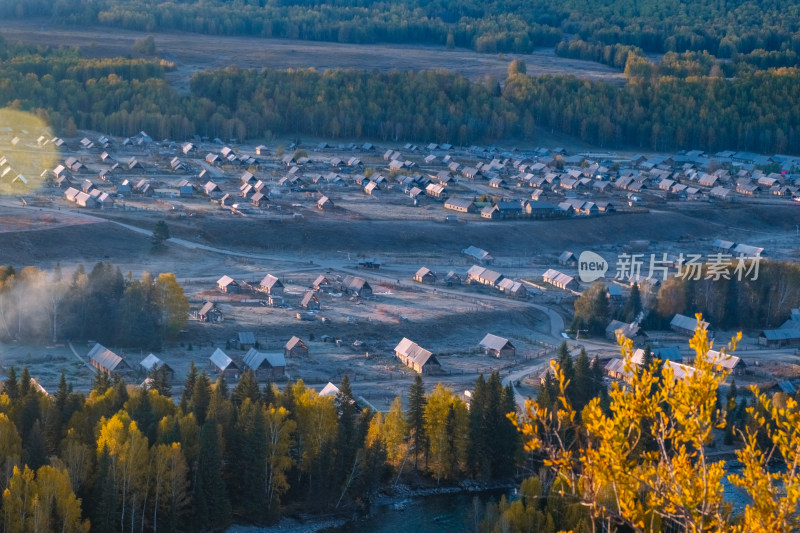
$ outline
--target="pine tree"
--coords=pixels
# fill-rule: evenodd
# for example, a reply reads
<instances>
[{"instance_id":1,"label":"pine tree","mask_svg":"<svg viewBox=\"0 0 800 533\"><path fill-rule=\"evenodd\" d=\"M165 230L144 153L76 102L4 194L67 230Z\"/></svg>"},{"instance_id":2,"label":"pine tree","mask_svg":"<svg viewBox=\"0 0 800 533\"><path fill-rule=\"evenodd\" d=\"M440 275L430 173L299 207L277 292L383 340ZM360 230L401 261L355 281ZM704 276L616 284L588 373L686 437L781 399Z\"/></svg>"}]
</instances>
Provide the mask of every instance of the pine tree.
<instances>
[{"instance_id":1,"label":"pine tree","mask_svg":"<svg viewBox=\"0 0 800 533\"><path fill-rule=\"evenodd\" d=\"M180 401L180 408L184 413L188 413L190 410L191 398L194 391L194 387L198 377L198 373L193 361L190 361L190 367L184 382L184 387Z\"/></svg>"},{"instance_id":2,"label":"pine tree","mask_svg":"<svg viewBox=\"0 0 800 533\"><path fill-rule=\"evenodd\" d=\"M191 410L200 426L204 425L210 404L211 388L210 381L204 370L197 378L192 389L191 402L190 400Z\"/></svg>"},{"instance_id":3,"label":"pine tree","mask_svg":"<svg viewBox=\"0 0 800 533\"><path fill-rule=\"evenodd\" d=\"M593 397L593 390L591 365L587 354L585 348L581 348L578 358L576 360L574 370L574 380L571 384L568 390L570 398L576 411L580 412L583 408Z\"/></svg>"},{"instance_id":4,"label":"pine tree","mask_svg":"<svg viewBox=\"0 0 800 533\"><path fill-rule=\"evenodd\" d=\"M223 480L223 467L217 425L214 421L209 420L203 424L200 434L200 450L194 491L196 506L196 514L200 527L215 530L221 530L229 524L232 515L231 504L228 498Z\"/></svg>"},{"instance_id":5,"label":"pine tree","mask_svg":"<svg viewBox=\"0 0 800 533\"><path fill-rule=\"evenodd\" d=\"M250 520L259 520L267 504L265 491L267 464L267 438L264 424L263 407L258 403L254 403L246 397L239 410L233 433L232 445L234 450L230 467L234 474L231 478L235 481L230 487L231 498L241 510L244 517Z\"/></svg>"},{"instance_id":6,"label":"pine tree","mask_svg":"<svg viewBox=\"0 0 800 533\"><path fill-rule=\"evenodd\" d=\"M271 379L268 379L265 384L263 390L262 396L262 400L266 407L268 408L276 403L275 385L273 383Z\"/></svg>"},{"instance_id":7,"label":"pine tree","mask_svg":"<svg viewBox=\"0 0 800 533\"><path fill-rule=\"evenodd\" d=\"M621 320L628 323L631 323L635 321L642 309L641 295L640 292L639 285L635 283L632 287L629 295L620 314Z\"/></svg>"},{"instance_id":8,"label":"pine tree","mask_svg":"<svg viewBox=\"0 0 800 533\"><path fill-rule=\"evenodd\" d=\"M9 398L12 402L13 401L20 397L19 390L19 384L17 379L15 367L12 365L9 370L7 379L4 383L4 387L3 391Z\"/></svg>"},{"instance_id":9,"label":"pine tree","mask_svg":"<svg viewBox=\"0 0 800 533\"><path fill-rule=\"evenodd\" d=\"M409 392L408 409L407 416L412 446L411 447L414 458L414 463L415 469L418 469L418 461L420 453L427 453L427 442L425 430L425 420L424 416L426 403L424 384L420 376L416 374L414 382L410 387Z\"/></svg>"},{"instance_id":10,"label":"pine tree","mask_svg":"<svg viewBox=\"0 0 800 533\"><path fill-rule=\"evenodd\" d=\"M471 472L480 478L486 478L490 476L489 457L491 453L490 444L492 438L487 425L487 415L486 408L488 403L486 382L482 373L476 380L470 403L470 431L468 464Z\"/></svg>"},{"instance_id":11,"label":"pine tree","mask_svg":"<svg viewBox=\"0 0 800 533\"><path fill-rule=\"evenodd\" d=\"M258 384L254 373L252 369L247 369L241 376L238 382L232 392L231 398L233 402L237 407L242 405L245 399L249 399L253 404L260 404L262 400Z\"/></svg>"}]
</instances>

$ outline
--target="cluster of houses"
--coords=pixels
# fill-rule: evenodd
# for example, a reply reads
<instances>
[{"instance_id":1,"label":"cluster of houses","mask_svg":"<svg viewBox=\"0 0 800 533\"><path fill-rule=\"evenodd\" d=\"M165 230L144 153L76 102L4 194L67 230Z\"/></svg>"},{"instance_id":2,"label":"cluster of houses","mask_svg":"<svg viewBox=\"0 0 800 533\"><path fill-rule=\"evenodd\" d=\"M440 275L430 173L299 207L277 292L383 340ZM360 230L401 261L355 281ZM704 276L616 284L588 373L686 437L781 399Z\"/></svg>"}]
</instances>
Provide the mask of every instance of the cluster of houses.
<instances>
[{"instance_id":1,"label":"cluster of houses","mask_svg":"<svg viewBox=\"0 0 800 533\"><path fill-rule=\"evenodd\" d=\"M479 265L474 265L467 270L466 279L467 283L475 283L495 289L509 296L516 298L523 299L527 299L527 289L523 283L505 277L503 274Z\"/></svg>"},{"instance_id":2,"label":"cluster of houses","mask_svg":"<svg viewBox=\"0 0 800 533\"><path fill-rule=\"evenodd\" d=\"M216 348L208 360L208 368L212 375L223 376L228 380L237 381L242 373L250 369L259 380L284 378L287 359L308 356L308 345L298 337L293 337L285 344L283 352L262 352L257 349L254 335L250 332L240 332L235 340L235 346L240 350L246 352L242 355L230 355L220 348ZM175 381L175 372L171 367L154 354L150 354L134 367L122 357L98 343L91 348L87 355L91 364L97 371L112 375L117 374L123 377L131 378L137 375L147 375L156 367L165 371L169 381Z\"/></svg>"},{"instance_id":3,"label":"cluster of houses","mask_svg":"<svg viewBox=\"0 0 800 533\"><path fill-rule=\"evenodd\" d=\"M692 366L694 362L689 358L683 357L676 348L663 348L652 350L653 357L662 360L672 371L675 380L683 380L692 375L697 370ZM628 382L632 379L634 369L643 365L645 352L643 349L636 349L632 355L630 362L630 367L626 370L624 360L619 358L612 358L605 366L605 372L610 378ZM746 363L739 357L710 349L706 357L713 365L714 371L723 373L736 375L744 373L746 369Z\"/></svg>"},{"instance_id":4,"label":"cluster of houses","mask_svg":"<svg viewBox=\"0 0 800 533\"><path fill-rule=\"evenodd\" d=\"M440 363L434 354L428 350L421 347L416 343L405 337L394 348L395 355L406 366L420 374L441 374L443 370ZM492 334L486 334L479 344L479 349L486 355L497 358L512 358L516 356L516 348L508 339Z\"/></svg>"}]
</instances>

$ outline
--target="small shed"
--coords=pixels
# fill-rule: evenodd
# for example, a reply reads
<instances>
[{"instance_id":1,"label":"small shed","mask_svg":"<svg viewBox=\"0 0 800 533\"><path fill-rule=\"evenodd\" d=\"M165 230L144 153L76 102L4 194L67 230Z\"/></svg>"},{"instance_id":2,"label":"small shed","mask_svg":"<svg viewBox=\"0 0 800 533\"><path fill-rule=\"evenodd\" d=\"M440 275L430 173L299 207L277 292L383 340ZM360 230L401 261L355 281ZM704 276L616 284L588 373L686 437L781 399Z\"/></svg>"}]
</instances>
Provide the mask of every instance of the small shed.
<instances>
[{"instance_id":1,"label":"small shed","mask_svg":"<svg viewBox=\"0 0 800 533\"><path fill-rule=\"evenodd\" d=\"M416 273L413 278L413 280L419 283L434 284L436 283L436 275L426 267L421 267Z\"/></svg>"},{"instance_id":2,"label":"small shed","mask_svg":"<svg viewBox=\"0 0 800 533\"><path fill-rule=\"evenodd\" d=\"M209 363L210 369L218 375L223 376L234 381L238 380L241 370L239 366L223 351L221 349L217 348L209 358Z\"/></svg>"},{"instance_id":3,"label":"small shed","mask_svg":"<svg viewBox=\"0 0 800 533\"><path fill-rule=\"evenodd\" d=\"M309 352L308 346L297 336L293 336L285 345L284 354L287 358L291 357L295 357L308 356Z\"/></svg>"},{"instance_id":4,"label":"small shed","mask_svg":"<svg viewBox=\"0 0 800 533\"><path fill-rule=\"evenodd\" d=\"M479 345L485 354L499 358L512 357L516 356L516 348L508 339L487 333L480 343Z\"/></svg>"},{"instance_id":5,"label":"small shed","mask_svg":"<svg viewBox=\"0 0 800 533\"><path fill-rule=\"evenodd\" d=\"M319 299L313 291L307 291L302 299L300 304L302 308L310 310L319 310L320 306Z\"/></svg>"},{"instance_id":6,"label":"small shed","mask_svg":"<svg viewBox=\"0 0 800 533\"><path fill-rule=\"evenodd\" d=\"M154 354L150 353L147 357L140 362L140 366L146 373L150 373L156 366L159 370L163 369L166 374L169 381L174 381L175 377L175 371Z\"/></svg>"},{"instance_id":7,"label":"small shed","mask_svg":"<svg viewBox=\"0 0 800 533\"><path fill-rule=\"evenodd\" d=\"M441 366L436 357L429 351L422 348L408 338L403 338L395 349L395 354L405 365L421 374L432 374L441 372Z\"/></svg>"},{"instance_id":8,"label":"small shed","mask_svg":"<svg viewBox=\"0 0 800 533\"><path fill-rule=\"evenodd\" d=\"M91 365L99 371L103 372L109 375L117 374L124 375L128 374L133 370L127 362L114 352L97 343L93 347L87 354L89 358Z\"/></svg>"},{"instance_id":9,"label":"small shed","mask_svg":"<svg viewBox=\"0 0 800 533\"><path fill-rule=\"evenodd\" d=\"M313 283L312 288L317 291L322 290L326 290L326 291L331 289L331 284L330 279L323 275L319 275Z\"/></svg>"},{"instance_id":10,"label":"small shed","mask_svg":"<svg viewBox=\"0 0 800 533\"><path fill-rule=\"evenodd\" d=\"M271 354L260 352L254 349L250 349L244 357L243 361L245 369L252 369L257 380L261 380L278 378L284 376L286 364L284 355L279 353Z\"/></svg>"},{"instance_id":11,"label":"small shed","mask_svg":"<svg viewBox=\"0 0 800 533\"><path fill-rule=\"evenodd\" d=\"M255 336L253 332L239 332L235 340L236 347L241 350L248 350L251 348L255 347Z\"/></svg>"},{"instance_id":12,"label":"small shed","mask_svg":"<svg viewBox=\"0 0 800 533\"><path fill-rule=\"evenodd\" d=\"M270 274L267 274L260 283L259 288L261 291L271 295L283 295L284 291L284 286L281 281L277 277Z\"/></svg>"},{"instance_id":13,"label":"small shed","mask_svg":"<svg viewBox=\"0 0 800 533\"><path fill-rule=\"evenodd\" d=\"M676 314L670 322L670 328L677 333L688 336L693 337L698 326L698 322L696 318L678 314ZM710 324L703 320L702 325L705 329L710 330Z\"/></svg>"},{"instance_id":14,"label":"small shed","mask_svg":"<svg viewBox=\"0 0 800 533\"><path fill-rule=\"evenodd\" d=\"M197 316L201 321L214 323L221 322L223 318L221 310L212 302L205 302L204 304L198 312Z\"/></svg>"},{"instance_id":15,"label":"small shed","mask_svg":"<svg viewBox=\"0 0 800 533\"><path fill-rule=\"evenodd\" d=\"M224 274L217 282L218 289L225 293L241 293L241 286L232 278Z\"/></svg>"}]
</instances>

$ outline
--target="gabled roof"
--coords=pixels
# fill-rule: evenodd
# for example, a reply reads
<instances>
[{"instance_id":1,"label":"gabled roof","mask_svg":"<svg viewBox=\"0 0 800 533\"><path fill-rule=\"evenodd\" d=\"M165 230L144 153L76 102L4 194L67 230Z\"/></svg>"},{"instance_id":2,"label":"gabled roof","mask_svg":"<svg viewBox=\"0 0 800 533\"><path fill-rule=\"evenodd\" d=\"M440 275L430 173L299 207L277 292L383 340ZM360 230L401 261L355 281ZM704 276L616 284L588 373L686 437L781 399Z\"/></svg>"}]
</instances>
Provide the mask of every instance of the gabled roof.
<instances>
[{"instance_id":1,"label":"gabled roof","mask_svg":"<svg viewBox=\"0 0 800 533\"><path fill-rule=\"evenodd\" d=\"M226 287L231 284L236 284L236 282L230 277L226 275L223 275L217 282L218 286L225 287Z\"/></svg>"},{"instance_id":2,"label":"gabled roof","mask_svg":"<svg viewBox=\"0 0 800 533\"><path fill-rule=\"evenodd\" d=\"M234 368L238 369L238 367L228 355L224 353L221 349L217 348L209 358L212 363L218 368L223 371L229 368Z\"/></svg>"},{"instance_id":3,"label":"gabled roof","mask_svg":"<svg viewBox=\"0 0 800 533\"><path fill-rule=\"evenodd\" d=\"M800 329L779 329L775 330L763 330L760 335L764 337L768 340L773 340L777 341L782 340L793 340L800 339Z\"/></svg>"},{"instance_id":4,"label":"gabled roof","mask_svg":"<svg viewBox=\"0 0 800 533\"><path fill-rule=\"evenodd\" d=\"M110 350L98 343L87 353L89 358L94 360L104 368L109 371L129 369L130 367L122 358Z\"/></svg>"},{"instance_id":5,"label":"gabled roof","mask_svg":"<svg viewBox=\"0 0 800 533\"><path fill-rule=\"evenodd\" d=\"M328 382L324 388L319 392L319 396L337 396L340 391L338 387L331 382Z\"/></svg>"},{"instance_id":6,"label":"gabled roof","mask_svg":"<svg viewBox=\"0 0 800 533\"><path fill-rule=\"evenodd\" d=\"M159 358L155 355L151 353L145 359L140 362L140 366L144 367L148 371L152 370L154 366L160 366L158 367L164 366L164 362Z\"/></svg>"},{"instance_id":7,"label":"gabled roof","mask_svg":"<svg viewBox=\"0 0 800 533\"><path fill-rule=\"evenodd\" d=\"M260 286L264 288L283 287L283 285L277 277L270 274L267 274L260 283Z\"/></svg>"},{"instance_id":8,"label":"gabled roof","mask_svg":"<svg viewBox=\"0 0 800 533\"><path fill-rule=\"evenodd\" d=\"M432 358L432 353L429 351L424 349L409 339L403 338L395 348L395 352L404 356L411 360L421 368L425 364Z\"/></svg>"},{"instance_id":9,"label":"gabled roof","mask_svg":"<svg viewBox=\"0 0 800 533\"><path fill-rule=\"evenodd\" d=\"M295 347L299 345L299 346L307 348L307 346L299 337L295 336L294 336L286 343L285 347L287 350L291 350Z\"/></svg>"},{"instance_id":10,"label":"gabled roof","mask_svg":"<svg viewBox=\"0 0 800 533\"><path fill-rule=\"evenodd\" d=\"M618 320L612 320L606 329L606 334L614 333L618 330L622 330L622 334L627 338L632 338L638 335L640 331L640 327L634 322L629 324Z\"/></svg>"},{"instance_id":11,"label":"gabled roof","mask_svg":"<svg viewBox=\"0 0 800 533\"><path fill-rule=\"evenodd\" d=\"M251 348L245 355L243 359L244 364L250 369L257 370L265 364L269 367L286 367L285 357L279 353L263 353Z\"/></svg>"},{"instance_id":12,"label":"gabled roof","mask_svg":"<svg viewBox=\"0 0 800 533\"><path fill-rule=\"evenodd\" d=\"M692 331L696 330L698 323L697 319L693 317L689 317L681 314L676 314L670 322L670 326L678 327L679 328ZM707 330L710 326L709 322L703 321L702 324Z\"/></svg>"},{"instance_id":13,"label":"gabled roof","mask_svg":"<svg viewBox=\"0 0 800 533\"><path fill-rule=\"evenodd\" d=\"M313 291L307 291L301 301L301 305L304 306L308 305L311 301L316 301L318 304L318 299L314 293Z\"/></svg>"},{"instance_id":14,"label":"gabled roof","mask_svg":"<svg viewBox=\"0 0 800 533\"><path fill-rule=\"evenodd\" d=\"M420 278L433 273L426 267L422 267L416 272L415 277L420 277Z\"/></svg>"},{"instance_id":15,"label":"gabled roof","mask_svg":"<svg viewBox=\"0 0 800 533\"><path fill-rule=\"evenodd\" d=\"M201 308L199 311L199 315L204 315L211 311L213 308L214 310L215 304L212 302L206 302Z\"/></svg>"},{"instance_id":16,"label":"gabled roof","mask_svg":"<svg viewBox=\"0 0 800 533\"><path fill-rule=\"evenodd\" d=\"M498 351L509 345L513 348L513 346L508 339L488 333L479 344L482 348Z\"/></svg>"},{"instance_id":17,"label":"gabled roof","mask_svg":"<svg viewBox=\"0 0 800 533\"><path fill-rule=\"evenodd\" d=\"M253 332L239 332L237 335L238 342L241 344L255 344L255 337Z\"/></svg>"}]
</instances>

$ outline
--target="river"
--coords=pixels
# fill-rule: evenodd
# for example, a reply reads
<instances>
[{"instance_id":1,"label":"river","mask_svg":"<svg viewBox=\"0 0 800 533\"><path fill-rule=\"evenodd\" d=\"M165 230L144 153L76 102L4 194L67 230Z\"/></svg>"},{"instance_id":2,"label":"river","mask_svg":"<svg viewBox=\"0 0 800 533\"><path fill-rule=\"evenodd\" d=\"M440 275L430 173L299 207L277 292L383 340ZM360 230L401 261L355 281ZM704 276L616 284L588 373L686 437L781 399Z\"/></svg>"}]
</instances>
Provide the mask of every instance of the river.
<instances>
[{"instance_id":1,"label":"river","mask_svg":"<svg viewBox=\"0 0 800 533\"><path fill-rule=\"evenodd\" d=\"M340 528L332 530L338 533L461 533L468 531L475 531L477 525L484 513L487 503L499 501L500 497L505 494L508 499L514 499L515 489L470 493L462 492L409 498L396 503L383 505L373 505L368 515L356 522L351 522Z\"/></svg>"}]
</instances>

